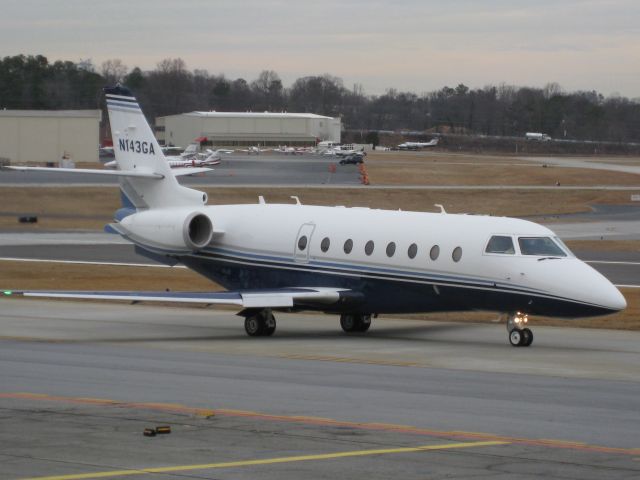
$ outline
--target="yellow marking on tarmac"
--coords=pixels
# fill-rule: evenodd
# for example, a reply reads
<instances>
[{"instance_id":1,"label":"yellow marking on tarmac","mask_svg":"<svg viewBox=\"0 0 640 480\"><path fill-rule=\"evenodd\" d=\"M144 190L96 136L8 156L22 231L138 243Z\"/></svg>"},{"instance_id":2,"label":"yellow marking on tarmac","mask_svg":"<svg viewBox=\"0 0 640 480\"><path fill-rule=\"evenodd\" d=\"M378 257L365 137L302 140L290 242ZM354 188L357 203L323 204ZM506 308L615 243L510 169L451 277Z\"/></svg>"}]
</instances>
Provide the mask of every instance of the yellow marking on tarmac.
<instances>
[{"instance_id":1,"label":"yellow marking on tarmac","mask_svg":"<svg viewBox=\"0 0 640 480\"><path fill-rule=\"evenodd\" d=\"M553 439L546 439L542 438L538 441L545 442L555 443L559 442L563 444L572 445L582 446L587 445L585 442L580 442L567 440Z\"/></svg>"},{"instance_id":2,"label":"yellow marking on tarmac","mask_svg":"<svg viewBox=\"0 0 640 480\"><path fill-rule=\"evenodd\" d=\"M32 477L24 480L79 480L148 474L153 473L161 473L182 472L200 470L243 467L298 462L305 461L328 460L353 457L421 452L426 451L505 445L509 442L490 441L492 442L472 442L397 448L352 451L321 454L296 456L250 460L202 464L122 470L41 477Z\"/></svg>"},{"instance_id":3,"label":"yellow marking on tarmac","mask_svg":"<svg viewBox=\"0 0 640 480\"><path fill-rule=\"evenodd\" d=\"M417 367L421 364L414 362L390 361L361 358L329 356L315 355L294 354L287 354L283 355L277 355L278 358L281 358L297 360L307 360L320 361L344 363L365 364L389 366Z\"/></svg>"}]
</instances>

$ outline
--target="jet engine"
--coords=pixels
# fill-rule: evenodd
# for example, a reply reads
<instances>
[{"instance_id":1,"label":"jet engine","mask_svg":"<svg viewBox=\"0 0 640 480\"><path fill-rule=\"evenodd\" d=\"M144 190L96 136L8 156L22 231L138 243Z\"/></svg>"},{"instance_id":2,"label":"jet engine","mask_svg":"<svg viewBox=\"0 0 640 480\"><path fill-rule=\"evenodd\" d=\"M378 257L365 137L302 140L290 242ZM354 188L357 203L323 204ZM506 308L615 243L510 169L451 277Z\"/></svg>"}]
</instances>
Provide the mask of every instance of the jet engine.
<instances>
[{"instance_id":1,"label":"jet engine","mask_svg":"<svg viewBox=\"0 0 640 480\"><path fill-rule=\"evenodd\" d=\"M145 246L167 250L185 252L199 250L205 247L211 242L214 231L212 221L205 213L183 209L154 209L133 214L121 219L120 226L132 240Z\"/></svg>"}]
</instances>

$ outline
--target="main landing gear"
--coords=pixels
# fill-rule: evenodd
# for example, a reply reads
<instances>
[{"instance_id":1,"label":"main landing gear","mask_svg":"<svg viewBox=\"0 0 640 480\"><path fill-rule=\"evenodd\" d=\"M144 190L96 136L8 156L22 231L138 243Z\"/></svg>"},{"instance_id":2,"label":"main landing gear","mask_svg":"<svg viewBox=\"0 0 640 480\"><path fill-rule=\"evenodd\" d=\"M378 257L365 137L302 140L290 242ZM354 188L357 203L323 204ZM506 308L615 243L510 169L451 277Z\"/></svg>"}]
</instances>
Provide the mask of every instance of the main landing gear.
<instances>
[{"instance_id":1,"label":"main landing gear","mask_svg":"<svg viewBox=\"0 0 640 480\"><path fill-rule=\"evenodd\" d=\"M265 309L255 312L253 312L245 317L245 331L250 336L272 336L276 329L276 321L271 309Z\"/></svg>"},{"instance_id":2,"label":"main landing gear","mask_svg":"<svg viewBox=\"0 0 640 480\"><path fill-rule=\"evenodd\" d=\"M509 314L507 322L507 330L509 333L509 341L513 347L527 347L531 345L533 341L533 332L528 328L525 327L528 322L528 316L520 312L516 312L515 314Z\"/></svg>"},{"instance_id":3,"label":"main landing gear","mask_svg":"<svg viewBox=\"0 0 640 480\"><path fill-rule=\"evenodd\" d=\"M348 333L359 332L366 332L369 328L371 324L371 315L343 314L342 314L340 318L340 323L341 327L344 331Z\"/></svg>"}]
</instances>

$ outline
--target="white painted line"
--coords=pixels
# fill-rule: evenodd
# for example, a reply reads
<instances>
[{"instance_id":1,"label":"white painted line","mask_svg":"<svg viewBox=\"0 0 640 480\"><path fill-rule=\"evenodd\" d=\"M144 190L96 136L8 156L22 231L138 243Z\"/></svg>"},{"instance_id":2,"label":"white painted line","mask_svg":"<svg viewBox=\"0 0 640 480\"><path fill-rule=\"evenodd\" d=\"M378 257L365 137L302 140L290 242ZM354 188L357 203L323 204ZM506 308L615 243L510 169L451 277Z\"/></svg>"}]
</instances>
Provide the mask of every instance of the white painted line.
<instances>
[{"instance_id":1,"label":"white painted line","mask_svg":"<svg viewBox=\"0 0 640 480\"><path fill-rule=\"evenodd\" d=\"M183 265L170 266L168 265L153 263L155 264L136 263L114 262L85 261L69 260L36 259L28 258L0 257L0 261L32 262L47 263L72 264L85 265L96 265L119 266L144 267L161 268L187 268Z\"/></svg>"},{"instance_id":2,"label":"white painted line","mask_svg":"<svg viewBox=\"0 0 640 480\"><path fill-rule=\"evenodd\" d=\"M620 288L640 288L640 285L628 285L618 284L613 286Z\"/></svg>"},{"instance_id":3,"label":"white painted line","mask_svg":"<svg viewBox=\"0 0 640 480\"><path fill-rule=\"evenodd\" d=\"M640 262L636 262L618 261L607 261L593 260L591 261L585 261L585 263L592 264L608 264L627 265L640 265Z\"/></svg>"}]
</instances>

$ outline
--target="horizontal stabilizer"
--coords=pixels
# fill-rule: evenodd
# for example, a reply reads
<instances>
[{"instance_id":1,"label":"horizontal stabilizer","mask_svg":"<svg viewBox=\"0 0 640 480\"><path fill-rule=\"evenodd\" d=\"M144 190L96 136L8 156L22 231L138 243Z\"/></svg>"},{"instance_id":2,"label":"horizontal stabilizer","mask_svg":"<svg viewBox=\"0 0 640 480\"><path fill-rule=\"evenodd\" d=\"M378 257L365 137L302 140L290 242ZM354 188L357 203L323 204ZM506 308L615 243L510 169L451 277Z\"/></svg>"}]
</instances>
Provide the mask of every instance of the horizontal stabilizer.
<instances>
[{"instance_id":1,"label":"horizontal stabilizer","mask_svg":"<svg viewBox=\"0 0 640 480\"><path fill-rule=\"evenodd\" d=\"M158 292L110 291L5 291L3 295L8 296L18 295L28 297L105 300L115 300L137 302L199 303L229 305L236 305L245 308L293 308L296 304L303 305L330 305L340 301L340 292L347 292L347 289L319 288L287 288L263 290L252 290L213 292L170 292L162 291Z\"/></svg>"},{"instance_id":2,"label":"horizontal stabilizer","mask_svg":"<svg viewBox=\"0 0 640 480\"><path fill-rule=\"evenodd\" d=\"M164 175L158 173L138 171L128 170L130 171L114 170L88 169L78 169L38 167L6 166L5 169L20 171L40 171L56 173L65 173L90 174L123 177L151 178L160 180L164 178Z\"/></svg>"}]
</instances>

